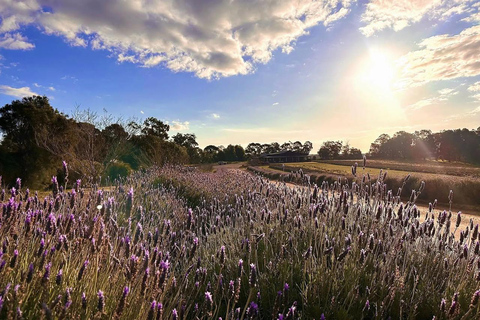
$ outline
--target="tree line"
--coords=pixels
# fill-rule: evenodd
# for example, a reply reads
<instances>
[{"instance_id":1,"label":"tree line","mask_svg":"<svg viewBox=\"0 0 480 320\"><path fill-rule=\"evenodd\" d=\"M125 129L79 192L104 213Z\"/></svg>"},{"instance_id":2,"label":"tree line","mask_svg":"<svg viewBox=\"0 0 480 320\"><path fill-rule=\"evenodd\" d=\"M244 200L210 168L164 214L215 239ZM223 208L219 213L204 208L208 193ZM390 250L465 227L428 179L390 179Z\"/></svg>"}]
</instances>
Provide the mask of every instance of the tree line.
<instances>
[{"instance_id":1,"label":"tree line","mask_svg":"<svg viewBox=\"0 0 480 320\"><path fill-rule=\"evenodd\" d=\"M422 130L411 133L400 131L396 133L391 137L387 134L382 134L371 144L369 152L369 157L374 158L378 158L402 160L420 160L431 159L449 161L456 161L476 164L480 163L480 127L475 130L463 129L449 130L445 130L435 133L430 130Z\"/></svg>"},{"instance_id":2,"label":"tree line","mask_svg":"<svg viewBox=\"0 0 480 320\"><path fill-rule=\"evenodd\" d=\"M245 152L240 145L229 145L225 148L212 146L202 149L198 147L195 134L191 133L178 133L169 138L169 125L153 117L148 118L141 122L133 120L127 121L116 119L106 113L102 115L86 110L76 110L71 117L61 112L51 106L47 96L33 96L11 102L0 108L0 131L1 135L0 150L0 171L3 176L3 182L13 186L17 177L22 177L23 182L34 188L41 188L50 183L50 179L55 175L62 179L63 171L58 169L61 162L65 160L68 164L70 180L81 179L85 182L98 182L99 177L107 177L114 178L127 175L133 170L137 170L154 165L161 165L167 163L196 163L218 161L233 161L245 159Z\"/></svg>"}]
</instances>

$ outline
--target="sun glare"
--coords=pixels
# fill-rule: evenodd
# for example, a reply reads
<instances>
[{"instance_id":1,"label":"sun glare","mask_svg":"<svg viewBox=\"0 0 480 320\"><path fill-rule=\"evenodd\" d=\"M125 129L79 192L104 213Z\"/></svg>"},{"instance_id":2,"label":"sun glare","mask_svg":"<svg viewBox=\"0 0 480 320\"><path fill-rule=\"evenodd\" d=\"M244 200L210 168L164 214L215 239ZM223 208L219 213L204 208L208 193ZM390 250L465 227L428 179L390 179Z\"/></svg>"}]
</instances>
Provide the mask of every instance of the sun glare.
<instances>
[{"instance_id":1,"label":"sun glare","mask_svg":"<svg viewBox=\"0 0 480 320\"><path fill-rule=\"evenodd\" d=\"M357 84L369 91L372 90L382 94L389 93L395 78L395 71L393 67L393 63L387 51L375 48L369 50L368 54L361 62L358 70L357 71Z\"/></svg>"}]
</instances>

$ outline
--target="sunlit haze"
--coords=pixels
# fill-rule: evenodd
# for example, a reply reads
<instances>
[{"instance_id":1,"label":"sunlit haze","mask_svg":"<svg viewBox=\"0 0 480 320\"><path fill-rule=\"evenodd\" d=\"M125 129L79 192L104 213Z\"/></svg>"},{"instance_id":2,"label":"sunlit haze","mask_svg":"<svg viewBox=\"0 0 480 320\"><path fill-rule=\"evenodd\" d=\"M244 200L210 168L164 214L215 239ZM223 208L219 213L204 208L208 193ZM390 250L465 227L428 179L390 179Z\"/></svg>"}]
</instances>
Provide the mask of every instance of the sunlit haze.
<instances>
[{"instance_id":1,"label":"sunlit haze","mask_svg":"<svg viewBox=\"0 0 480 320\"><path fill-rule=\"evenodd\" d=\"M201 147L211 144L218 145L298 141L312 140L315 152L325 140L343 140L367 153L370 144L382 133L392 134L401 130L412 132L423 129L439 130L461 128L475 129L480 125L480 3L476 1L379 1L330 0L226 1L177 0L173 1L121 0L96 1L0 0L0 105L34 94L46 95L54 107L70 115L76 106L100 112L104 110L125 119L155 117L169 123L171 133L195 133Z\"/></svg>"}]
</instances>

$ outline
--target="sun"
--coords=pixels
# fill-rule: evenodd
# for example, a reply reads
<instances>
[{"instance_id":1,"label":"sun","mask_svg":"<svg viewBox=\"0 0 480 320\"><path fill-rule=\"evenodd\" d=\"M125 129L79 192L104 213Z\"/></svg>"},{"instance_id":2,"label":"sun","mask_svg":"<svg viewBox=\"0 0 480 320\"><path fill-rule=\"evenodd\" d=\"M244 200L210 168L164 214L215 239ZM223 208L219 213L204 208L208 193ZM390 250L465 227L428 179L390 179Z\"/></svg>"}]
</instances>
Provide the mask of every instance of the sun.
<instances>
[{"instance_id":1,"label":"sun","mask_svg":"<svg viewBox=\"0 0 480 320\"><path fill-rule=\"evenodd\" d=\"M373 90L379 93L387 93L384 91L390 91L395 80L395 69L390 55L388 51L376 48L371 48L366 56L362 60L357 71L357 79L358 84L367 90Z\"/></svg>"}]
</instances>

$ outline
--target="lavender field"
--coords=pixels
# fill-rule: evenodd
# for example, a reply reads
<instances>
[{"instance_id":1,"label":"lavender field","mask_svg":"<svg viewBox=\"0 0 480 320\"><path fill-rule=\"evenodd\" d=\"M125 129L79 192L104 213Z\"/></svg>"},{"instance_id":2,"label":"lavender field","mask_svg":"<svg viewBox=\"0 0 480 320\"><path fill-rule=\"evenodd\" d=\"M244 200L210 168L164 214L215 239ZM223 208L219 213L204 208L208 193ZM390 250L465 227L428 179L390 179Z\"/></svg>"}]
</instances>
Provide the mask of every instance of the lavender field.
<instances>
[{"instance_id":1,"label":"lavender field","mask_svg":"<svg viewBox=\"0 0 480 320\"><path fill-rule=\"evenodd\" d=\"M83 188L81 181L58 181L54 176L50 193L42 198L20 185L2 192L0 240L0 319L319 319L475 319L479 318L480 278L480 247L478 227L471 222L456 240L451 233L460 225L461 214L437 211L433 203L427 212L421 212L413 203L427 185L420 184L415 192L400 198L383 183L383 172L374 182L363 176L360 167L354 183L346 184L341 179L332 184L310 185L308 176L296 173L304 182L304 187L293 187L238 170L221 170L215 173L199 171L192 167L167 166L135 173L109 187ZM427 218L420 224L420 216Z\"/></svg>"}]
</instances>

